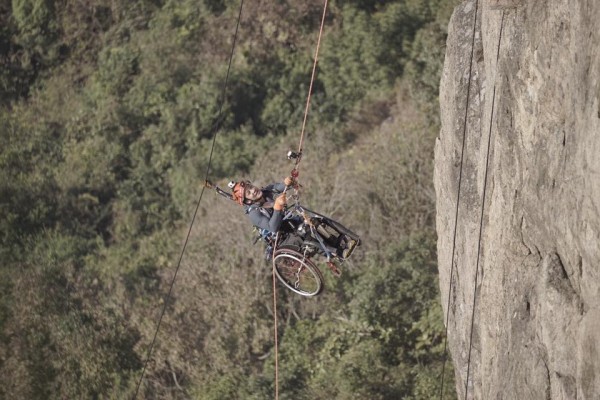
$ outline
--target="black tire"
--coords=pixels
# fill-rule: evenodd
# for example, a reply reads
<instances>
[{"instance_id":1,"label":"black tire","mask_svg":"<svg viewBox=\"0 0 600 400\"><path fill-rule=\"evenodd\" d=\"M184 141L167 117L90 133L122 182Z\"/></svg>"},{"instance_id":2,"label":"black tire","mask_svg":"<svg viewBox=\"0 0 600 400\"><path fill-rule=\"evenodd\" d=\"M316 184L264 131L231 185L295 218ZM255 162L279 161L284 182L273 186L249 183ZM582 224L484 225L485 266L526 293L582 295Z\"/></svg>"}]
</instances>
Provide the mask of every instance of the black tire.
<instances>
[{"instance_id":1,"label":"black tire","mask_svg":"<svg viewBox=\"0 0 600 400\"><path fill-rule=\"evenodd\" d=\"M303 296L310 297L318 295L323 290L323 277L320 271L311 260L298 251L296 247L288 246L280 246L274 253L273 258L275 265L275 272L278 279L289 289L294 292Z\"/></svg>"}]
</instances>

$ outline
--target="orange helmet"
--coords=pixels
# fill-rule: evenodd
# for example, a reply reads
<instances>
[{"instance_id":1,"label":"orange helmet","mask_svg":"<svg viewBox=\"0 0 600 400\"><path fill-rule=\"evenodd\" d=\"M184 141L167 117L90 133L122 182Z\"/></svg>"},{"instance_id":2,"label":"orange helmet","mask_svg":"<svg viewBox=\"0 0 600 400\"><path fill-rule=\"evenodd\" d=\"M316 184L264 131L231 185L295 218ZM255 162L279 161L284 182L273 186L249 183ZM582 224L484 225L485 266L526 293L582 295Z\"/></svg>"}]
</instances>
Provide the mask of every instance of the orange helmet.
<instances>
[{"instance_id":1,"label":"orange helmet","mask_svg":"<svg viewBox=\"0 0 600 400\"><path fill-rule=\"evenodd\" d=\"M243 205L244 204L245 196L245 189L246 185L250 182L246 181L242 181L238 182L231 181L228 185L232 190L232 200L239 204L239 205Z\"/></svg>"}]
</instances>

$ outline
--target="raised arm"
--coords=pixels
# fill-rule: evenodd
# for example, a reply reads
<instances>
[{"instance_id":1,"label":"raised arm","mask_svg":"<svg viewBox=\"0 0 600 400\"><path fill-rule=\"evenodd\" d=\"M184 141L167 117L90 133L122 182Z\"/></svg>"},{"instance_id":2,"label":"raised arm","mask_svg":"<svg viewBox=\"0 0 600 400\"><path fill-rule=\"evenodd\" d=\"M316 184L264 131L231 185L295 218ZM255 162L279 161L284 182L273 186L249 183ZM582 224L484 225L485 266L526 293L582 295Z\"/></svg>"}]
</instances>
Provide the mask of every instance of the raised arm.
<instances>
[{"instance_id":1,"label":"raised arm","mask_svg":"<svg viewBox=\"0 0 600 400\"><path fill-rule=\"evenodd\" d=\"M248 215L253 224L254 225L261 229L265 229L269 231L274 233L278 231L282 221L283 217L283 211L274 209L271 217L270 218L263 214L259 209L256 208L249 211Z\"/></svg>"}]
</instances>

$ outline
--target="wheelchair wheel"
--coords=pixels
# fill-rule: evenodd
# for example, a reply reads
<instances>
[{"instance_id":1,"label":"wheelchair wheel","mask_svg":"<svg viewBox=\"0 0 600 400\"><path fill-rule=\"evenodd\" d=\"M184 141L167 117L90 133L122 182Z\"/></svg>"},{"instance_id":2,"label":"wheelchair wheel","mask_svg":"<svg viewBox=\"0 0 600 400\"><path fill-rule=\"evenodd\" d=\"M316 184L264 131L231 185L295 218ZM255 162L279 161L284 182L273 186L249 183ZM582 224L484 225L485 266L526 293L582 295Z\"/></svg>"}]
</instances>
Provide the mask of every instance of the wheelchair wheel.
<instances>
[{"instance_id":1,"label":"wheelchair wheel","mask_svg":"<svg viewBox=\"0 0 600 400\"><path fill-rule=\"evenodd\" d=\"M298 251L295 246L281 246L276 250L274 254L275 272L278 279L289 289L296 293L307 297L311 297L319 294L323 287L323 278L320 271L311 260Z\"/></svg>"}]
</instances>

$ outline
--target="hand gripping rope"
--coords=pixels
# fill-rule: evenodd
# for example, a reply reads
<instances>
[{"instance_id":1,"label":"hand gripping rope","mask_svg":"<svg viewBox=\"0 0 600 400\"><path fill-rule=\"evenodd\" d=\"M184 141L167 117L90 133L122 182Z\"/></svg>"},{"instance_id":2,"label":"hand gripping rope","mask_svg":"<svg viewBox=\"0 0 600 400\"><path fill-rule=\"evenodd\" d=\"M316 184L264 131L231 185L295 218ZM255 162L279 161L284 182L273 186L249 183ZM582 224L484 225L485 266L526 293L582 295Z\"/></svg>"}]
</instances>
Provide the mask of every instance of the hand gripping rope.
<instances>
[{"instance_id":1,"label":"hand gripping rope","mask_svg":"<svg viewBox=\"0 0 600 400\"><path fill-rule=\"evenodd\" d=\"M322 17L315 51L312 71L303 120L301 131L299 144L297 152L289 151L288 156L289 159L295 159L295 165L290 175L297 181L299 174L299 165L302 158L306 126L310 104L311 96L315 79L318 60L318 56L327 9L328 4L328 0L325 0L324 4Z\"/></svg>"}]
</instances>

